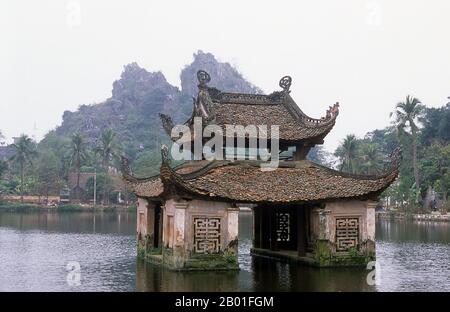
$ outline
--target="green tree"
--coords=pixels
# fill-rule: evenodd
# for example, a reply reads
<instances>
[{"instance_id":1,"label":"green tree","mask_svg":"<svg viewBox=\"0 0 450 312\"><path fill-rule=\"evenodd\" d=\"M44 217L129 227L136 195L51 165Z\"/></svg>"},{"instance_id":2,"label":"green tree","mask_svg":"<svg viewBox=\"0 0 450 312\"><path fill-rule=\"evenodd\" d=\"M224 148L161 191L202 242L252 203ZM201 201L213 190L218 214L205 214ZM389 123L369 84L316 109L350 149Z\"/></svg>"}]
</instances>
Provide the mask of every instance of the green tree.
<instances>
[{"instance_id":1,"label":"green tree","mask_svg":"<svg viewBox=\"0 0 450 312\"><path fill-rule=\"evenodd\" d=\"M97 147L96 145L95 151L101 158L102 166L106 176L106 180L108 180L109 170L112 161L114 157L116 157L119 150L120 149L117 143L116 138L116 133L111 129L105 129L102 133L99 141ZM105 204L107 202L109 197L107 197L108 189L109 188L105 187L103 189L102 204ZM105 186L108 184L105 182Z\"/></svg>"},{"instance_id":2,"label":"green tree","mask_svg":"<svg viewBox=\"0 0 450 312\"><path fill-rule=\"evenodd\" d=\"M81 167L89 158L88 154L87 145L81 133L76 133L71 137L70 158L70 167L75 167L77 175L77 183L76 185L78 189L79 187L80 175Z\"/></svg>"},{"instance_id":3,"label":"green tree","mask_svg":"<svg viewBox=\"0 0 450 312\"><path fill-rule=\"evenodd\" d=\"M351 134L346 136L346 137L336 151L335 154L340 160L341 162L340 170L345 171L351 173L356 173L356 161L358 157L358 142L355 135Z\"/></svg>"},{"instance_id":4,"label":"green tree","mask_svg":"<svg viewBox=\"0 0 450 312\"><path fill-rule=\"evenodd\" d=\"M138 153L136 160L133 165L134 172L137 176L142 177L147 177L159 174L159 170L161 165L161 154L155 151L147 151L149 150Z\"/></svg>"},{"instance_id":5,"label":"green tree","mask_svg":"<svg viewBox=\"0 0 450 312\"><path fill-rule=\"evenodd\" d=\"M450 144L445 144L435 141L425 150L424 157L420 160L420 165L423 176L423 181L425 186L433 188L442 194L442 199L446 202L450 186Z\"/></svg>"},{"instance_id":6,"label":"green tree","mask_svg":"<svg viewBox=\"0 0 450 312\"><path fill-rule=\"evenodd\" d=\"M6 171L8 167L7 164L7 162L0 160L0 199L1 201L2 194L7 193L6 186L2 178L3 175Z\"/></svg>"},{"instance_id":7,"label":"green tree","mask_svg":"<svg viewBox=\"0 0 450 312\"><path fill-rule=\"evenodd\" d=\"M0 160L0 179L1 179L4 173L4 171L5 173L8 167L7 166L7 162Z\"/></svg>"},{"instance_id":8,"label":"green tree","mask_svg":"<svg viewBox=\"0 0 450 312\"><path fill-rule=\"evenodd\" d=\"M61 168L61 163L59 158L55 154L52 150L48 150L41 153L38 158L36 162L36 171L38 191L40 195L45 195L47 200L50 192L56 193L62 185L61 179L59 175Z\"/></svg>"},{"instance_id":9,"label":"green tree","mask_svg":"<svg viewBox=\"0 0 450 312\"><path fill-rule=\"evenodd\" d=\"M39 142L38 147L38 153L44 153L50 150L57 157L60 164L60 169L59 176L62 178L67 178L67 174L69 170L70 163L70 159L68 151L70 150L71 146L71 138L61 137L56 135L55 130L52 130L46 135L44 139Z\"/></svg>"},{"instance_id":10,"label":"green tree","mask_svg":"<svg viewBox=\"0 0 450 312\"><path fill-rule=\"evenodd\" d=\"M418 134L418 126L417 119L422 117L425 108L420 101L416 98L408 95L404 102L400 102L396 105L396 109L391 115L395 115L395 119L394 122L398 130L399 135L401 135L405 132L410 132L412 139L412 162L415 184L415 188L420 189L419 173L418 169L417 156Z\"/></svg>"},{"instance_id":11,"label":"green tree","mask_svg":"<svg viewBox=\"0 0 450 312\"><path fill-rule=\"evenodd\" d=\"M28 165L32 166L32 161L36 154L35 145L33 141L26 134L22 134L18 141L15 143L13 145L16 150L16 153L10 160L12 163L18 165L20 170L20 187L21 201L23 204L24 186L25 170Z\"/></svg>"},{"instance_id":12,"label":"green tree","mask_svg":"<svg viewBox=\"0 0 450 312\"><path fill-rule=\"evenodd\" d=\"M450 142L450 103L446 104L448 105L442 107L436 108L426 108L424 115L420 120L423 126L421 130L421 143L425 145L429 145L435 140L446 142Z\"/></svg>"},{"instance_id":13,"label":"green tree","mask_svg":"<svg viewBox=\"0 0 450 312\"><path fill-rule=\"evenodd\" d=\"M361 166L365 174L372 175L376 173L380 170L382 165L382 161L378 145L373 143L363 144L360 151Z\"/></svg>"}]
</instances>

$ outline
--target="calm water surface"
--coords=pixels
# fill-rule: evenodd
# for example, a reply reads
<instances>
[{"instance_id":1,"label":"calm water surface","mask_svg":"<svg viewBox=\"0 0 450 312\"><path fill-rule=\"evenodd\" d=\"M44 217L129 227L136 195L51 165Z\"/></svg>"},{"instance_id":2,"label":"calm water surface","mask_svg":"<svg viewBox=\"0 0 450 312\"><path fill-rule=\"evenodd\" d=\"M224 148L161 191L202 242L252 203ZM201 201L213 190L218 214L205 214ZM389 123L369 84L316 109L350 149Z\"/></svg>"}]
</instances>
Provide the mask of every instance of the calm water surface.
<instances>
[{"instance_id":1,"label":"calm water surface","mask_svg":"<svg viewBox=\"0 0 450 312\"><path fill-rule=\"evenodd\" d=\"M267 259L250 256L252 225L250 213L240 213L240 235L239 258L241 270L237 272L171 272L136 259L135 236L135 213L122 212L114 213L20 213L0 212L0 291L450 291L450 224L426 222L398 222L380 221L377 225L377 248L379 284L371 286L366 283L368 269L320 269L283 263ZM66 265L72 261L79 261L81 268L81 285L71 287L67 281L68 272Z\"/></svg>"}]
</instances>

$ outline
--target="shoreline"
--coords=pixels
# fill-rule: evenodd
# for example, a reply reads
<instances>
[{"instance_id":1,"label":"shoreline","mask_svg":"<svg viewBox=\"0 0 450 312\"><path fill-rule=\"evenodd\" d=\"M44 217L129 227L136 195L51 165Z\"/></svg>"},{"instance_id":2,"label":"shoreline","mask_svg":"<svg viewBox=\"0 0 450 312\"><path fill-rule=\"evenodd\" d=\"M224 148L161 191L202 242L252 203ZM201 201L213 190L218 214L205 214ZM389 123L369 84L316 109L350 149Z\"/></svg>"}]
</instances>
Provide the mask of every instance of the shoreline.
<instances>
[{"instance_id":1,"label":"shoreline","mask_svg":"<svg viewBox=\"0 0 450 312\"><path fill-rule=\"evenodd\" d=\"M15 212L106 212L127 211L131 212L136 210L136 206L134 205L127 206L111 205L110 206L78 204L61 204L53 206L50 206L42 204L29 203L25 203L6 201L0 201L0 211Z\"/></svg>"},{"instance_id":2,"label":"shoreline","mask_svg":"<svg viewBox=\"0 0 450 312\"><path fill-rule=\"evenodd\" d=\"M433 212L435 213L420 213L416 214L399 212L376 212L376 219L381 220L392 220L397 221L401 220L416 221L423 221L444 222L450 222L450 213L444 214Z\"/></svg>"}]
</instances>

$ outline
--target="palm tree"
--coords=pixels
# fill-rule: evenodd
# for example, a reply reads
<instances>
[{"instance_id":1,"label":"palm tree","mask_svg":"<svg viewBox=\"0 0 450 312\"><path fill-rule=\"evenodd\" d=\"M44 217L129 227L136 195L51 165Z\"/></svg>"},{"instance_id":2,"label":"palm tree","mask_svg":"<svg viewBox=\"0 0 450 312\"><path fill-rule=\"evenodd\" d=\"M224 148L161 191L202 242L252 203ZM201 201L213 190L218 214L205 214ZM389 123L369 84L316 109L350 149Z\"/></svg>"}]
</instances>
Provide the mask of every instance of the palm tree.
<instances>
[{"instance_id":1,"label":"palm tree","mask_svg":"<svg viewBox=\"0 0 450 312\"><path fill-rule=\"evenodd\" d=\"M10 161L18 165L20 169L21 179L21 185L20 189L21 195L21 201L23 204L24 184L24 178L26 166L28 164L32 165L32 160L37 154L34 143L31 138L24 134L22 134L16 143L12 144L15 147L16 151L15 155L11 157Z\"/></svg>"},{"instance_id":2,"label":"palm tree","mask_svg":"<svg viewBox=\"0 0 450 312\"><path fill-rule=\"evenodd\" d=\"M80 172L82 164L88 159L88 155L87 146L84 138L81 133L74 133L71 138L70 159L70 166L74 166L76 170L77 174L77 182L76 186L78 190L79 188L80 176Z\"/></svg>"},{"instance_id":3,"label":"palm tree","mask_svg":"<svg viewBox=\"0 0 450 312\"><path fill-rule=\"evenodd\" d=\"M409 129L411 133L412 139L412 145L413 149L412 154L413 169L416 189L420 189L419 179L419 175L417 161L417 151L418 127L416 121L423 113L425 108L420 101L416 98L409 95L406 98L405 102L399 102L396 106L396 111L390 114L391 117L395 113L395 118L394 122L398 130L398 134L401 135L404 131Z\"/></svg>"},{"instance_id":4,"label":"palm tree","mask_svg":"<svg viewBox=\"0 0 450 312\"><path fill-rule=\"evenodd\" d=\"M355 173L356 166L355 162L357 158L358 143L355 135L351 134L346 136L344 140L338 148L335 154L342 160L342 164L340 170L342 171L346 171L351 173Z\"/></svg>"},{"instance_id":5,"label":"palm tree","mask_svg":"<svg viewBox=\"0 0 450 312\"><path fill-rule=\"evenodd\" d=\"M102 133L98 145L94 151L101 157L102 162L102 166L105 172L105 181L103 189L103 196L102 201L104 205L106 201L107 189L107 181L110 164L114 156L116 156L119 149L115 139L117 134L111 129L105 129Z\"/></svg>"},{"instance_id":6,"label":"palm tree","mask_svg":"<svg viewBox=\"0 0 450 312\"><path fill-rule=\"evenodd\" d=\"M363 146L362 151L361 159L362 163L362 167L366 169L366 174L371 175L379 171L381 164L381 159L380 154L378 150L378 145L374 143L370 143Z\"/></svg>"}]
</instances>

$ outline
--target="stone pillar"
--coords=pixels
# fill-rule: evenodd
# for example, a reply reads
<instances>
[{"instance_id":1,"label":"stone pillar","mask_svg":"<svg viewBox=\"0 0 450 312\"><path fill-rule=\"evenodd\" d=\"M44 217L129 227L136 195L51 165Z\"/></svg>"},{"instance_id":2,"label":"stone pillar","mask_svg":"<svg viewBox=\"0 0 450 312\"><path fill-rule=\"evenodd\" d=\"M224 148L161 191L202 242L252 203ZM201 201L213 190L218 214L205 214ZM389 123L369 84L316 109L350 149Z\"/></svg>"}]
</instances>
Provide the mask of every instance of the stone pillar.
<instances>
[{"instance_id":1,"label":"stone pillar","mask_svg":"<svg viewBox=\"0 0 450 312\"><path fill-rule=\"evenodd\" d=\"M186 214L186 210L189 204L185 202L174 202L174 229L173 252L173 262L174 268L183 268L185 263L187 259L187 255L186 251L187 247L187 243L185 237Z\"/></svg>"},{"instance_id":2,"label":"stone pillar","mask_svg":"<svg viewBox=\"0 0 450 312\"><path fill-rule=\"evenodd\" d=\"M147 201L147 200L142 198L138 198L137 219L137 229L138 251L138 255L143 257L153 248L154 242L154 221L155 207L155 203Z\"/></svg>"},{"instance_id":3,"label":"stone pillar","mask_svg":"<svg viewBox=\"0 0 450 312\"><path fill-rule=\"evenodd\" d=\"M277 244L276 225L276 214L275 209L270 209L269 207L270 210L268 214L269 220L269 238L270 238L269 242L269 246L270 250L275 251L279 250L278 249Z\"/></svg>"},{"instance_id":4,"label":"stone pillar","mask_svg":"<svg viewBox=\"0 0 450 312\"><path fill-rule=\"evenodd\" d=\"M322 209L318 211L319 217L319 234L318 236L319 240L329 240L330 238L330 227L329 216L332 212L329 210Z\"/></svg>"},{"instance_id":5,"label":"stone pillar","mask_svg":"<svg viewBox=\"0 0 450 312\"><path fill-rule=\"evenodd\" d=\"M144 225L144 223L146 219L147 210L146 205L147 201L145 199L139 198L138 199L138 203L136 211L136 233L137 247L137 251L138 257L144 258L145 256L145 243L146 229Z\"/></svg>"},{"instance_id":6,"label":"stone pillar","mask_svg":"<svg viewBox=\"0 0 450 312\"><path fill-rule=\"evenodd\" d=\"M375 241L375 209L377 205L377 202L373 201L369 201L367 204L367 211L366 215L367 227L367 239L370 240Z\"/></svg>"},{"instance_id":7,"label":"stone pillar","mask_svg":"<svg viewBox=\"0 0 450 312\"><path fill-rule=\"evenodd\" d=\"M303 207L297 207L297 246L298 256L305 256L306 254L306 214L304 209L306 209Z\"/></svg>"},{"instance_id":8,"label":"stone pillar","mask_svg":"<svg viewBox=\"0 0 450 312\"><path fill-rule=\"evenodd\" d=\"M148 251L154 248L154 237L155 233L154 232L155 228L154 223L155 225L155 203L151 202L149 202L147 206L147 226L146 247L146 251Z\"/></svg>"},{"instance_id":9,"label":"stone pillar","mask_svg":"<svg viewBox=\"0 0 450 312\"><path fill-rule=\"evenodd\" d=\"M318 215L318 232L315 249L315 257L316 263L320 266L326 266L330 264L333 257L332 244L330 241L331 234L330 231L330 217L331 211L324 209L318 209L316 211Z\"/></svg>"},{"instance_id":10,"label":"stone pillar","mask_svg":"<svg viewBox=\"0 0 450 312\"><path fill-rule=\"evenodd\" d=\"M375 220L376 222L375 215L375 209L377 205L377 202L373 201L369 201L367 204L366 221L366 232L365 251L366 255L370 258L374 260L376 256L375 255Z\"/></svg>"},{"instance_id":11,"label":"stone pillar","mask_svg":"<svg viewBox=\"0 0 450 312\"><path fill-rule=\"evenodd\" d=\"M232 254L237 255L238 251L238 224L239 208L237 207L229 207L227 210L227 217L228 221L227 226L227 237L228 245L226 249L227 252Z\"/></svg>"},{"instance_id":12,"label":"stone pillar","mask_svg":"<svg viewBox=\"0 0 450 312\"><path fill-rule=\"evenodd\" d=\"M300 144L296 145L296 149L293 155L293 160L296 161L305 160L307 155L311 148L311 146L305 143L306 144Z\"/></svg>"},{"instance_id":13,"label":"stone pillar","mask_svg":"<svg viewBox=\"0 0 450 312\"><path fill-rule=\"evenodd\" d=\"M176 204L175 202L174 223L174 235L175 233L174 242L174 247L178 247L186 245L185 244L185 227L186 209L188 205L187 203L183 202L177 202Z\"/></svg>"},{"instance_id":14,"label":"stone pillar","mask_svg":"<svg viewBox=\"0 0 450 312\"><path fill-rule=\"evenodd\" d=\"M158 238L159 238L158 245L158 249L159 247L162 252L163 242L163 235L164 217L164 206L162 205L160 205L159 212L159 220L158 231L159 229Z\"/></svg>"}]
</instances>

